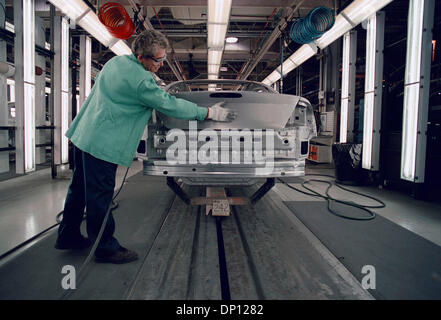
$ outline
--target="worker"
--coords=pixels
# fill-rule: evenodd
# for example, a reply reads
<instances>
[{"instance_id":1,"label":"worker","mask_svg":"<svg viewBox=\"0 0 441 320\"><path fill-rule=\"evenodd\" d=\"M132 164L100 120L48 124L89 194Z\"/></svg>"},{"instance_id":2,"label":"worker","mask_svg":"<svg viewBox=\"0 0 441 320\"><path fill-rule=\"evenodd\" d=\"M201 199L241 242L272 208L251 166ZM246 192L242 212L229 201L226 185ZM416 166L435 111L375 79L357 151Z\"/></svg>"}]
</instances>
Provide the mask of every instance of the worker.
<instances>
[{"instance_id":1,"label":"worker","mask_svg":"<svg viewBox=\"0 0 441 320\"><path fill-rule=\"evenodd\" d=\"M106 63L96 80L91 92L78 114L65 134L74 145L74 164L73 176L68 189L64 207L63 219L60 224L55 249L84 249L90 246L97 238L113 196L115 185L115 178L118 164L129 168L143 132L154 109L174 118L194 120L232 121L237 116L236 112L222 107L220 102L210 107L202 107L186 100L173 97L157 86L150 72L157 72L166 59L167 40L162 33L149 29L137 36L132 44L132 54L114 57ZM111 211L109 213L103 233L94 254L96 262L115 263L127 263L138 259L137 253L122 246L114 236L115 224ZM86 224L88 239L81 234L80 227L83 217L86 208Z\"/></svg>"}]
</instances>

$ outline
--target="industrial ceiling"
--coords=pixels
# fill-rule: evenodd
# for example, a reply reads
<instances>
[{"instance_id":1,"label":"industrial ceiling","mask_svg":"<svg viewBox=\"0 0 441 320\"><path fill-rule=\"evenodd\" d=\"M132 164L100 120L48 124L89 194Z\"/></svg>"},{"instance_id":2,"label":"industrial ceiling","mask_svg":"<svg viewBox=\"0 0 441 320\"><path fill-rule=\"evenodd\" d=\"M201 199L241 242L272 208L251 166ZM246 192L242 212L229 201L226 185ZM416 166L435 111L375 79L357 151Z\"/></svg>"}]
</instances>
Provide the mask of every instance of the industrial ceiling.
<instances>
[{"instance_id":1,"label":"industrial ceiling","mask_svg":"<svg viewBox=\"0 0 441 320\"><path fill-rule=\"evenodd\" d=\"M293 53L299 46L287 37L280 37L281 31L289 31L290 23L301 17L305 17L314 7L325 6L337 13L353 1L349 0L233 0L226 37L233 36L239 38L237 43L226 43L223 53L219 78L230 79L247 79L257 81L261 81L279 65L282 59ZM207 79L207 0L112 0L123 5L137 25L137 33L142 31L149 25L166 35L170 43L168 55L176 67L173 71L166 63L157 74L166 83L177 80L176 71L180 73L183 79ZM408 1L396 0L390 4L386 19L394 22L388 24L386 35L398 40L405 31ZM115 54L94 40L92 56L94 65L97 70ZM44 19L49 29L49 3L45 0L35 0L36 14ZM71 30L73 53L77 51L79 44L77 35L86 33L78 26ZM12 6L13 0L6 0L7 19L13 22ZM96 8L111 0L89 0L84 2ZM318 70L304 70L306 78ZM147 23L142 23L139 17L148 17ZM364 41L361 34L358 42ZM394 18L387 19L392 13Z\"/></svg>"}]
</instances>

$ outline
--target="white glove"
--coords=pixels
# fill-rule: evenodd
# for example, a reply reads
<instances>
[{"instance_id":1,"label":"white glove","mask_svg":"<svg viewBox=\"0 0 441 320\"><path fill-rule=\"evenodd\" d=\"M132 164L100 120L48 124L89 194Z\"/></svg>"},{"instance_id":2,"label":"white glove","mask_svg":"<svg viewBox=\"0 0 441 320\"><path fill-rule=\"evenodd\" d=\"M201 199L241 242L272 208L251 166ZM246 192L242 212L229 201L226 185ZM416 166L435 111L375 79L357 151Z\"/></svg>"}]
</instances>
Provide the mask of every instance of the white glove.
<instances>
[{"instance_id":1,"label":"white glove","mask_svg":"<svg viewBox=\"0 0 441 320\"><path fill-rule=\"evenodd\" d=\"M207 108L209 109L207 119L210 119L214 121L229 122L233 121L237 116L237 112L233 110L221 107L226 102L219 102L212 106Z\"/></svg>"}]
</instances>

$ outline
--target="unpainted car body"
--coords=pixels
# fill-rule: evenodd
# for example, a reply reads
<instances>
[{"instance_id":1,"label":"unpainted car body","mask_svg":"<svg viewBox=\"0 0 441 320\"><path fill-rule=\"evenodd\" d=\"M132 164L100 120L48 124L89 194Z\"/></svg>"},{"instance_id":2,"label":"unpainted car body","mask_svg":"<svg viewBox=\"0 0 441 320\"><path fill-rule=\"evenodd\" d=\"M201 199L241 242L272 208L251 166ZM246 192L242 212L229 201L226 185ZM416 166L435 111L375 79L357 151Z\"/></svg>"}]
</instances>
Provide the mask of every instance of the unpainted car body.
<instances>
[{"instance_id":1,"label":"unpainted car body","mask_svg":"<svg viewBox=\"0 0 441 320\"><path fill-rule=\"evenodd\" d=\"M192 185L250 185L267 178L305 175L305 160L308 155L310 139L316 136L316 126L312 107L308 100L298 96L277 93L270 87L258 82L233 80L193 80L176 82L164 87L167 92L177 97L191 101L201 106L211 106L220 101L224 101L223 107L235 110L238 114L237 118L231 122L199 121L197 122L172 118L156 112L146 129L144 137L144 150L139 150L138 156L143 156L144 175L163 176L181 178L184 183ZM170 161L171 148L176 160L176 138L179 134L184 139L188 152L180 154L179 161ZM211 161L200 161L201 152L207 152ZM194 149L189 148L192 144Z\"/></svg>"}]
</instances>

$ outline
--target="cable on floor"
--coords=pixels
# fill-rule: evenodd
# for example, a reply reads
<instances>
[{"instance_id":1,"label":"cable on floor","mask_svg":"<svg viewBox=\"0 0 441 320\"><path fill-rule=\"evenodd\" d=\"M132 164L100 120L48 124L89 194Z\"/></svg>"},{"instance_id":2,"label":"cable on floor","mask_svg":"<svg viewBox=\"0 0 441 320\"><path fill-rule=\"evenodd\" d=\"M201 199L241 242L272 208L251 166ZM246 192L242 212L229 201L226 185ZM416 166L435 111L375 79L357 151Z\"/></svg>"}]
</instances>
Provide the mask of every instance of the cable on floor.
<instances>
[{"instance_id":1,"label":"cable on floor","mask_svg":"<svg viewBox=\"0 0 441 320\"><path fill-rule=\"evenodd\" d=\"M333 182L326 180L310 179L302 182L301 186L312 193L304 191L293 186L281 179L279 177L278 180L290 188L301 193L311 196L316 197L321 197L327 201L327 208L329 212L337 216L345 219L363 221L375 219L376 213L369 209L374 209L383 208L386 206L384 202L379 199L344 187L340 184L335 181ZM330 189L334 186L336 186L348 192L356 194L370 199L375 201L379 203L379 205L362 205L352 201L347 201L339 199L332 197L329 193ZM331 202L335 202L340 203L344 205L351 206L359 209L367 213L367 217L354 217L345 215L338 212L331 208ZM324 195L306 186L309 182L315 182L324 183L328 185ZM310 176L318 176L329 177L335 179L335 177L330 175L318 174L306 174L305 177Z\"/></svg>"}]
</instances>

